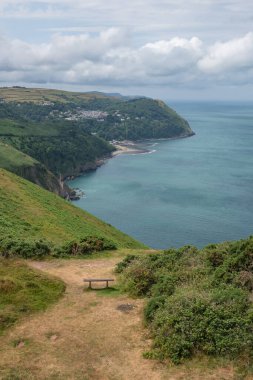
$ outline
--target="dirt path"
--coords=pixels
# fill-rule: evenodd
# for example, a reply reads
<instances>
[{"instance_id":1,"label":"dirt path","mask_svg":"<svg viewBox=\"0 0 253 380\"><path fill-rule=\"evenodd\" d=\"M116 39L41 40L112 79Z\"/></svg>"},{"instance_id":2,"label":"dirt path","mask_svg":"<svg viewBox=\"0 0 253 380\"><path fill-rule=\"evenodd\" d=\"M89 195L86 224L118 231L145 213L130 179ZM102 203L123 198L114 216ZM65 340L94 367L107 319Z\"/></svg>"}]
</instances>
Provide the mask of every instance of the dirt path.
<instances>
[{"instance_id":1,"label":"dirt path","mask_svg":"<svg viewBox=\"0 0 253 380\"><path fill-rule=\"evenodd\" d=\"M67 286L66 293L59 303L44 312L33 316L19 324L9 331L2 339L0 353L0 368L5 367L10 375L7 379L36 379L110 380L122 380L203 379L203 369L195 371L185 367L180 369L169 368L159 362L143 359L142 354L148 347L150 343L145 336L145 331L142 325L142 312L143 302L139 300L134 300L115 292L107 295L102 291L84 291L82 281L83 277L111 277L113 269L118 259L81 260L60 260L49 262L33 262L31 266L64 279ZM205 373L205 379L232 379L231 371L225 370ZM120 310L126 304L131 304L133 308L128 312ZM21 344L14 347L13 343L20 340Z\"/></svg>"}]
</instances>

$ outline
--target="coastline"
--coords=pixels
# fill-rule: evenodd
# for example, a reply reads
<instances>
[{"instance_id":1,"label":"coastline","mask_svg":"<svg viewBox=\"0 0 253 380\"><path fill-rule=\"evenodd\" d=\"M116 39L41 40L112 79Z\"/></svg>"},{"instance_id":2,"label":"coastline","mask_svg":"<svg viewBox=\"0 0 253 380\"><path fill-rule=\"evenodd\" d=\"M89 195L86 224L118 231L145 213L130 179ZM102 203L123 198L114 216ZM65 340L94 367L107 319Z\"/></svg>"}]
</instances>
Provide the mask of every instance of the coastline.
<instances>
[{"instance_id":1,"label":"coastline","mask_svg":"<svg viewBox=\"0 0 253 380\"><path fill-rule=\"evenodd\" d=\"M116 149L116 151L112 152L112 158L119 155L124 154L136 154L147 153L151 152L147 149L144 149L139 147L132 141L127 141L123 142L117 142L117 144L113 144L113 145Z\"/></svg>"},{"instance_id":2,"label":"coastline","mask_svg":"<svg viewBox=\"0 0 253 380\"><path fill-rule=\"evenodd\" d=\"M142 144L146 142L166 141L183 139L186 138L191 137L195 135L195 132L190 133L192 134L187 134L185 135L167 138L157 138L138 140L134 141L130 140L118 141L113 140L111 143L116 149L116 151L112 152L111 156L113 157L118 155L121 154L135 154L148 153L152 152L148 149L141 148L138 144Z\"/></svg>"},{"instance_id":3,"label":"coastline","mask_svg":"<svg viewBox=\"0 0 253 380\"><path fill-rule=\"evenodd\" d=\"M65 183L81 176L88 172L95 171L100 167L106 163L110 159L116 157L123 154L145 154L154 152L153 150L141 148L138 144L142 144L146 142L176 140L194 136L195 134L194 132L186 135L168 138L159 138L145 139L136 141L128 140L118 141L114 140L110 142L116 149L116 150L109 154L96 160L95 162L84 165L82 169L79 173L70 175L65 177L63 181ZM70 201L81 199L79 189L71 189L72 196L69 197Z\"/></svg>"}]
</instances>

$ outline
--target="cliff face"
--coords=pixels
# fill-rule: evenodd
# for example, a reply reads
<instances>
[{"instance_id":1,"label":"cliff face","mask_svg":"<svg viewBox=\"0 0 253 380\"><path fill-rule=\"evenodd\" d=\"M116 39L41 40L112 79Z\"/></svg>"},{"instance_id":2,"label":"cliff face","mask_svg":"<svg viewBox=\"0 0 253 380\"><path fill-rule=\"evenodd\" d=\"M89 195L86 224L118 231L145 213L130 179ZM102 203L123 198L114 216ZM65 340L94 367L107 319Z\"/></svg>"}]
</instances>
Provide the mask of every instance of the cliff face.
<instances>
[{"instance_id":1,"label":"cliff face","mask_svg":"<svg viewBox=\"0 0 253 380\"><path fill-rule=\"evenodd\" d=\"M67 185L59 179L42 165L39 163L37 163L32 166L24 166L20 167L12 171L16 174L42 187L45 189L55 193L56 194L62 196L60 197L68 198L71 192L71 191Z\"/></svg>"},{"instance_id":2,"label":"cliff face","mask_svg":"<svg viewBox=\"0 0 253 380\"><path fill-rule=\"evenodd\" d=\"M28 155L16 149L12 146L4 143L0 140L0 168L2 168L18 175L54 193L63 197L67 197L72 192L69 188L50 171L42 164L35 159Z\"/></svg>"}]
</instances>

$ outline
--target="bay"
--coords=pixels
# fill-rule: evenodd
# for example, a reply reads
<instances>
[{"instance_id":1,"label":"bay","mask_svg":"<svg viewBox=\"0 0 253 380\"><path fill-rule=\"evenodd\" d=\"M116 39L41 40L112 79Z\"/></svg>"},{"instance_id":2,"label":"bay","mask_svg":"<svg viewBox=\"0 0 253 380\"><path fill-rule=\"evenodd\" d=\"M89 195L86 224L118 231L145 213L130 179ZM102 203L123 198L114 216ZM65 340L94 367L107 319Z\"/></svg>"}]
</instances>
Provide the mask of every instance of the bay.
<instances>
[{"instance_id":1,"label":"bay","mask_svg":"<svg viewBox=\"0 0 253 380\"><path fill-rule=\"evenodd\" d=\"M77 187L84 191L86 196L74 204L88 211L153 248L181 247L187 243L202 247L210 243L244 238L253 233L253 103L172 103L168 104L188 120L196 135L185 139L156 141L142 143L143 147L153 151L149 154L127 154L114 157L96 171L88 173L69 182L70 187Z\"/></svg>"}]
</instances>

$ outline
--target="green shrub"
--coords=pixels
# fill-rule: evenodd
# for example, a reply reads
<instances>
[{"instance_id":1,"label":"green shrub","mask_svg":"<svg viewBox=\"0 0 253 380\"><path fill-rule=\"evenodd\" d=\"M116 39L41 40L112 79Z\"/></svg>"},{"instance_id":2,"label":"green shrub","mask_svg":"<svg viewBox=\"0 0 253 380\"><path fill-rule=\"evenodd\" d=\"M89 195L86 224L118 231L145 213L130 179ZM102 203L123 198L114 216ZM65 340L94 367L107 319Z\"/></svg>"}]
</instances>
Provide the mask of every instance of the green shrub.
<instances>
[{"instance_id":1,"label":"green shrub","mask_svg":"<svg viewBox=\"0 0 253 380\"><path fill-rule=\"evenodd\" d=\"M224 356L234 358L243 352L248 352L252 351L253 340L252 329L252 321L247 313L249 304L247 298L242 290L231 287L227 289L219 289L208 295L190 295L180 294L167 298L166 302L160 306L159 310L154 315L154 319L151 326L154 338L154 347L160 351L164 357L170 357L174 363L179 363L182 359L191 357L198 352L202 352L206 354Z\"/></svg>"},{"instance_id":2,"label":"green shrub","mask_svg":"<svg viewBox=\"0 0 253 380\"><path fill-rule=\"evenodd\" d=\"M0 240L0 256L7 258L11 257L34 258L38 259L47 256L51 255L55 257L62 257L92 254L90 253L106 250L111 250L116 249L116 245L108 239L95 237L90 236L84 238L79 241L75 241L69 242L62 246L58 247L44 240L27 240L15 239L12 237L8 237Z\"/></svg>"},{"instance_id":3,"label":"green shrub","mask_svg":"<svg viewBox=\"0 0 253 380\"><path fill-rule=\"evenodd\" d=\"M17 239L8 238L0 240L0 255L6 258L14 256L16 257L31 258L40 258L49 255L51 251L52 247L48 242L41 240L36 241L32 241Z\"/></svg>"},{"instance_id":4,"label":"green shrub","mask_svg":"<svg viewBox=\"0 0 253 380\"><path fill-rule=\"evenodd\" d=\"M198 354L202 354L223 357L237 360L240 358L251 361L253 350L253 310L251 294L253 287L253 236L247 239L237 242L225 242L221 244L212 244L199 251L195 247L187 246L177 250L171 249L164 252L138 257L132 260L127 258L118 265L120 269L123 288L133 296L144 296L148 297L144 311L144 318L151 330L154 341L152 352L145 353L146 357L159 358L169 358L176 364L186 358L190 358Z\"/></svg>"},{"instance_id":5,"label":"green shrub","mask_svg":"<svg viewBox=\"0 0 253 380\"><path fill-rule=\"evenodd\" d=\"M166 274L156 274L157 282L153 285L151 289L151 293L153 297L156 297L162 294L168 296L172 295L173 294L175 290L176 280L175 276L170 275Z\"/></svg>"},{"instance_id":6,"label":"green shrub","mask_svg":"<svg viewBox=\"0 0 253 380\"><path fill-rule=\"evenodd\" d=\"M144 265L143 264L142 260L137 260L137 259L132 262L132 265L129 265L124 272L124 276L122 280L123 284L123 288L130 294L135 297L148 295L152 286L155 282L155 275L152 270L152 266Z\"/></svg>"},{"instance_id":7,"label":"green shrub","mask_svg":"<svg viewBox=\"0 0 253 380\"><path fill-rule=\"evenodd\" d=\"M71 241L60 247L58 247L54 250L53 255L57 257L72 256L79 256L93 254L91 253L107 250L112 250L116 249L116 245L112 242L111 241L104 238L99 238L94 236L90 236L88 237L82 238L81 240L77 241Z\"/></svg>"},{"instance_id":8,"label":"green shrub","mask_svg":"<svg viewBox=\"0 0 253 380\"><path fill-rule=\"evenodd\" d=\"M135 260L137 256L135 255L127 255L123 260L116 265L115 272L117 273L121 273Z\"/></svg>"},{"instance_id":9,"label":"green shrub","mask_svg":"<svg viewBox=\"0 0 253 380\"><path fill-rule=\"evenodd\" d=\"M155 313L162 307L163 307L167 298L166 296L162 295L161 296L151 297L153 298L149 299L144 309L144 317L146 322L149 323L153 321L155 316Z\"/></svg>"}]
</instances>

